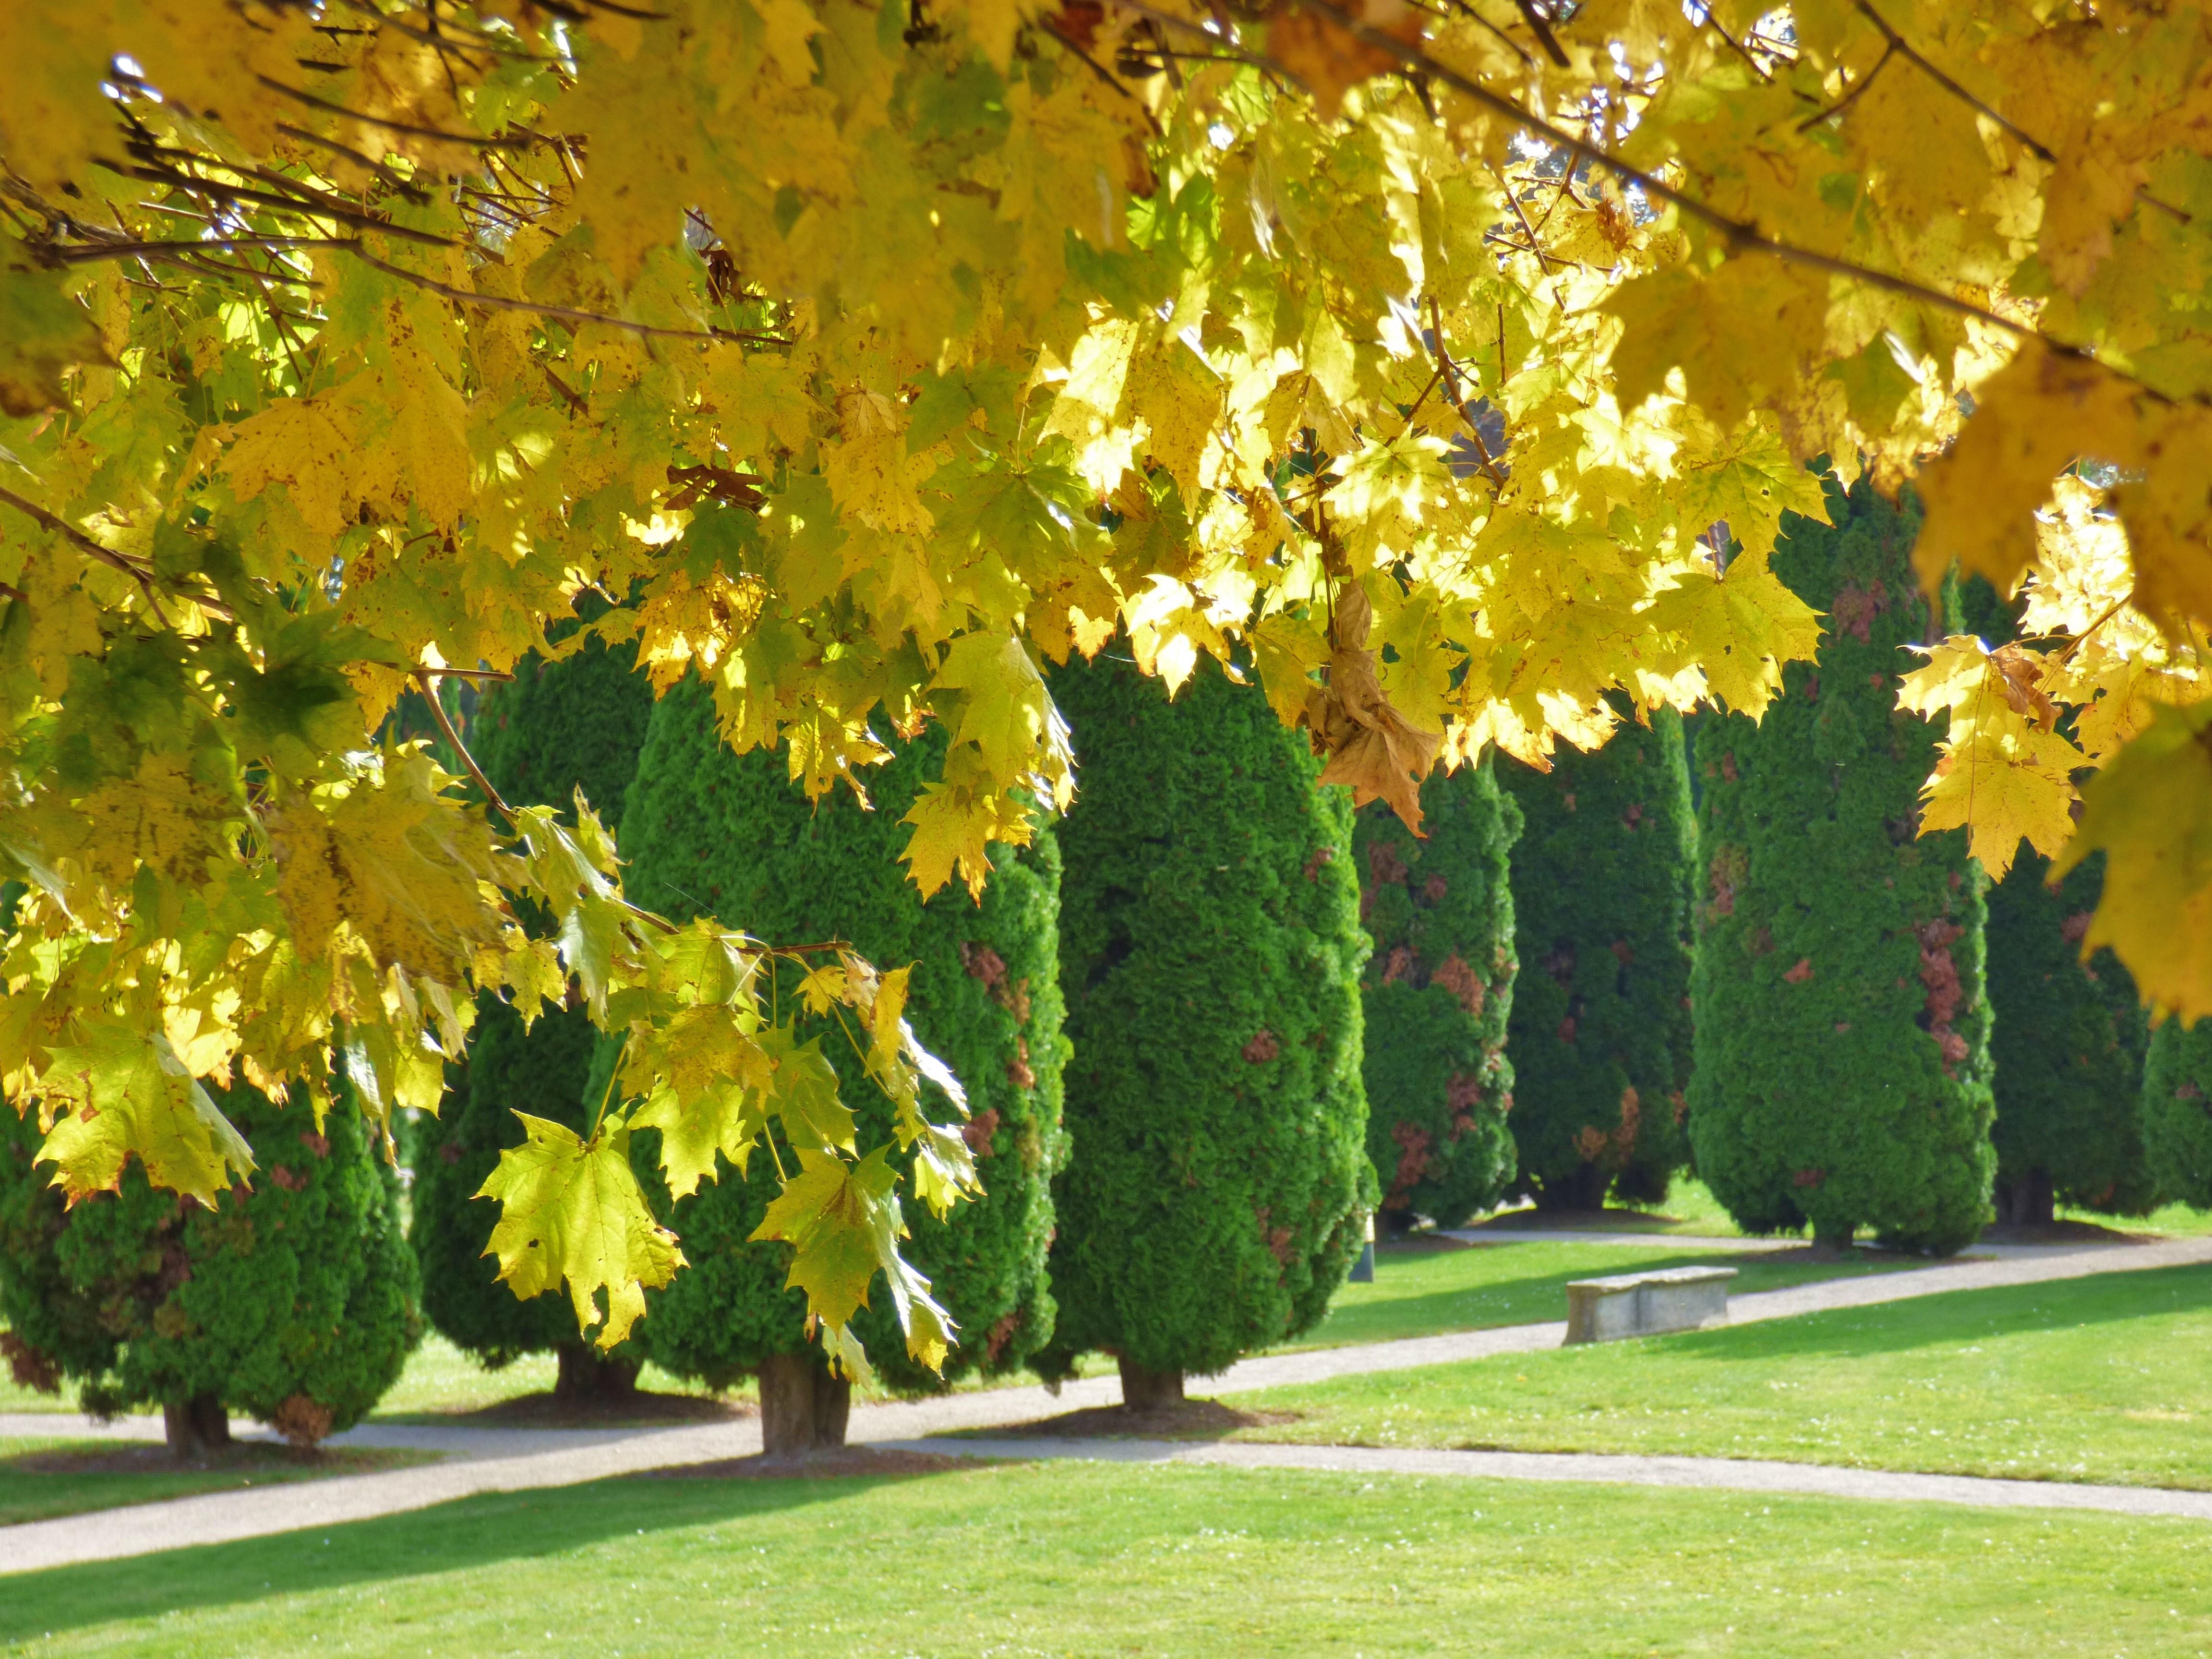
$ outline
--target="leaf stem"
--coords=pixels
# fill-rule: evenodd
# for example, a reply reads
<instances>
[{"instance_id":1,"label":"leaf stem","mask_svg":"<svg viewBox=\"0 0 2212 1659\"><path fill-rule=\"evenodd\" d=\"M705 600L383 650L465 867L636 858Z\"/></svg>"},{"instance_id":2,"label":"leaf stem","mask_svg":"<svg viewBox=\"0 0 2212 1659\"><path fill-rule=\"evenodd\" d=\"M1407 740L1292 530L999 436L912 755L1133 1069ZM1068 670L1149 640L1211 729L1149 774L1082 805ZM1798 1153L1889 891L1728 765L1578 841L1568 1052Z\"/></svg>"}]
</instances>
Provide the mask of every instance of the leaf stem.
<instances>
[{"instance_id":1,"label":"leaf stem","mask_svg":"<svg viewBox=\"0 0 2212 1659\"><path fill-rule=\"evenodd\" d=\"M419 666L411 672L423 691L437 726L489 805L495 808L513 825L515 822L515 813L495 788L464 743L439 698L434 679L448 671Z\"/></svg>"}]
</instances>

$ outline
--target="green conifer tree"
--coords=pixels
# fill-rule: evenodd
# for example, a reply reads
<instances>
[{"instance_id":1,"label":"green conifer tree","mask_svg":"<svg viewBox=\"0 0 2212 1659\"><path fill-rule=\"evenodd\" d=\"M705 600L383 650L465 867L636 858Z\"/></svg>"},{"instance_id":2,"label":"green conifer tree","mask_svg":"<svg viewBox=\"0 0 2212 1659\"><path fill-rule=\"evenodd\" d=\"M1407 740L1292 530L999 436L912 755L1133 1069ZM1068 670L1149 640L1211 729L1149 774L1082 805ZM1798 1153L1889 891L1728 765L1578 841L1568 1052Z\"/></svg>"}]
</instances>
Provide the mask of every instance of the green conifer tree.
<instances>
[{"instance_id":1,"label":"green conifer tree","mask_svg":"<svg viewBox=\"0 0 2212 1659\"><path fill-rule=\"evenodd\" d=\"M686 681L656 707L621 833L629 893L673 917L720 911L773 945L844 939L879 966L915 965L907 1012L920 1042L950 1065L967 1091L971 1115L963 1129L986 1190L940 1222L917 1201L903 1207L911 1237L903 1249L960 1328L941 1380L910 1360L883 1286L853 1323L884 1382L900 1392L930 1392L957 1376L1015 1369L1052 1335L1056 1315L1043 1268L1054 1224L1050 1181L1065 1158L1060 1084L1066 1054L1057 970L1060 864L1052 831L1040 825L1029 848L994 848L994 871L979 906L957 883L924 903L896 858L908 835L901 821L938 769L944 732L933 726L866 780L873 810L863 810L848 791L811 804L789 781L781 753L732 754L720 740L710 693ZM773 1452L842 1443L850 1382L830 1376L805 1334L804 1297L787 1287L788 1246L749 1241L776 1191L775 1157L757 1151L747 1176L718 1164L719 1179L665 1210L691 1264L665 1288L651 1293L639 1340L663 1369L719 1384L750 1372L761 1376L764 1438ZM837 1069L865 1150L890 1139L889 1105L864 1078L836 1020L810 1021L784 987L781 1008ZM951 1109L939 1098L929 1109L940 1121ZM599 1077L612 1069L603 1043Z\"/></svg>"},{"instance_id":2,"label":"green conifer tree","mask_svg":"<svg viewBox=\"0 0 2212 1659\"><path fill-rule=\"evenodd\" d=\"M1181 1398L1184 1373L1215 1373L1240 1356L1312 1328L1358 1255L1377 1195L1366 1151L1358 975L1369 946L1358 922L1349 802L1341 790L1316 788L1316 766L1301 737L1281 727L1261 695L1205 665L1171 703L1158 682L1107 656L1055 672L1053 690L1076 736L1082 791L1060 833L1066 868L1060 962L1074 1050L1068 1090L1074 1158L1057 1186L1061 1225L1052 1258L1063 1332L1039 1369L1064 1373L1077 1352L1103 1349L1119 1357L1126 1403L1140 1410Z\"/></svg>"},{"instance_id":3,"label":"green conifer tree","mask_svg":"<svg viewBox=\"0 0 2212 1659\"><path fill-rule=\"evenodd\" d=\"M2148 1026L2131 977L2109 950L2084 963L2079 950L2101 889L2102 854L2072 871L2057 890L2045 885L2049 860L2023 848L2023 855L1989 895L1989 995L1992 1006L1997 1212L2001 1219L2017 1224L2049 1223L2057 1200L2116 1215L2142 1214L2154 1205L2157 1188L2143 1144L2142 1076Z\"/></svg>"},{"instance_id":4,"label":"green conifer tree","mask_svg":"<svg viewBox=\"0 0 2212 1659\"><path fill-rule=\"evenodd\" d=\"M1905 646L1934 632L1910 559L1917 508L1892 507L1863 480L1847 492L1830 479L1830 526L1789 514L1772 560L1777 575L1829 618L1818 663L1792 665L1761 724L1732 714L1700 731L1702 899L1693 980L1696 1024L1689 1125L1699 1173L1742 1225L1759 1232L1812 1225L1817 1243L1837 1247L1863 1228L1897 1245L1948 1254L1971 1242L1988 1218L1992 1171L1988 1002L1984 992L1984 880L1960 835L1918 836L1917 791L1932 768L1938 734L1929 723L1894 706L1899 678L1915 665Z\"/></svg>"},{"instance_id":5,"label":"green conifer tree","mask_svg":"<svg viewBox=\"0 0 2212 1659\"><path fill-rule=\"evenodd\" d=\"M1371 802L1354 817L1355 866L1362 881L1360 911L1374 946L1362 977L1368 1153L1384 1185L1379 1215L1386 1231L1401 1233L1422 1215L1442 1227L1455 1227L1505 1194L1515 1173L1514 1145L1506 1116L1515 1105L1515 1077L1505 1054L1508 1012L1515 997L1514 903L1508 875L1510 851L1521 830L1520 813L1486 762L1432 775L1421 787L1424 836L1417 839L1384 801Z\"/></svg>"},{"instance_id":6,"label":"green conifer tree","mask_svg":"<svg viewBox=\"0 0 2212 1659\"><path fill-rule=\"evenodd\" d=\"M359 1422L398 1377L420 1334L416 1267L401 1231L397 1176L370 1146L366 1121L353 1101L339 1099L319 1131L306 1103L278 1108L243 1082L219 1094L216 1103L252 1145L261 1163L251 1188L233 1188L210 1210L173 1191L153 1188L134 1161L118 1188L66 1206L47 1167L35 1166L37 1121L0 1111L0 1343L19 1382L50 1389L76 1380L86 1409L106 1414L161 1404L171 1449L181 1456L227 1443L228 1412L249 1413L305 1445Z\"/></svg>"},{"instance_id":7,"label":"green conifer tree","mask_svg":"<svg viewBox=\"0 0 2212 1659\"><path fill-rule=\"evenodd\" d=\"M2212 1209L2212 1018L2187 1025L2177 1016L2163 1020L2152 1034L2144 1073L2142 1124L2148 1158L2162 1198L2203 1209Z\"/></svg>"},{"instance_id":8,"label":"green conifer tree","mask_svg":"<svg viewBox=\"0 0 2212 1659\"><path fill-rule=\"evenodd\" d=\"M498 1208L474 1197L505 1150L524 1140L517 1110L583 1130L585 1088L597 1034L583 1009L546 1008L528 1030L505 1001L483 996L466 1066L453 1068L441 1117L415 1124L409 1149L413 1171L410 1238L422 1267L424 1310L442 1335L494 1369L526 1353L552 1351L558 1358L556 1395L567 1400L620 1398L633 1391L639 1361L634 1351L605 1357L580 1338L568 1298L551 1294L525 1302L496 1279L497 1261L483 1255ZM550 663L525 659L512 682L486 690L471 722L471 749L491 783L510 804L570 806L579 789L610 830L617 827L653 703L650 684L634 671L631 647L608 648L592 639L573 655Z\"/></svg>"},{"instance_id":9,"label":"green conifer tree","mask_svg":"<svg viewBox=\"0 0 2212 1659\"><path fill-rule=\"evenodd\" d=\"M1512 863L1516 943L1523 970L1515 993L1507 1050L1516 1078L1511 1124L1522 1179L1547 1208L1600 1208L1609 1191L1638 1201L1658 1201L1689 1152L1683 1122L1691 1066L1692 908L1695 896L1696 834L1681 719L1662 708L1645 725L1625 725L1602 749L1588 755L1562 750L1549 774L1507 763L1502 778L1527 821Z\"/></svg>"}]
</instances>

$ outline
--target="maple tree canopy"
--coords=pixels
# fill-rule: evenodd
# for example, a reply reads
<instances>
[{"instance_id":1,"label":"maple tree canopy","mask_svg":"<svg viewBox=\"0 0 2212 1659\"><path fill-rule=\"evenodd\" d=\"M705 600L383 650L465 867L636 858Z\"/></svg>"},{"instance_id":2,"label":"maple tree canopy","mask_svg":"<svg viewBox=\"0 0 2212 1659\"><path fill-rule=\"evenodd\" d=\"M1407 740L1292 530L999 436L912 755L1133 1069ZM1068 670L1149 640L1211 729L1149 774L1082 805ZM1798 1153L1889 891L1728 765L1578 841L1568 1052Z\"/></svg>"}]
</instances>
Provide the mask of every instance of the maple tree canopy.
<instances>
[{"instance_id":1,"label":"maple tree canopy","mask_svg":"<svg viewBox=\"0 0 2212 1659\"><path fill-rule=\"evenodd\" d=\"M7 947L0 1073L70 1195L112 1186L132 1154L155 1180L210 1199L254 1164L199 1079L235 1077L322 1105L342 1065L371 1115L434 1103L483 988L533 1014L569 996L623 1041L641 1115L696 1144L743 1146L775 1117L803 1156L766 1224L835 1308L885 1269L900 1307L925 1293L898 1259L899 1192L942 1208L974 1186L965 1141L922 1113L902 969L633 908L601 828L472 798L421 747L376 738L404 686L503 672L591 587L659 687L701 675L735 748L781 743L807 789L866 788L879 720L946 726L944 767L908 816L914 880L969 883L1075 778L1039 665L1125 632L1143 666L1180 685L1204 654L1231 663L1329 752L1327 777L1417 814L1419 779L1497 745L1524 758L1602 742L1625 703L1759 712L1821 628L1766 564L1781 514L1823 512L1809 458L1924 493L1923 574L1958 563L2027 593L2021 644L1938 643L1905 696L1949 725L1923 827L1966 825L1993 874L2026 837L2063 866L2106 848L2106 896L2083 945L2115 948L2159 1007L2212 1013L2212 720L2197 655L2212 608L2212 339L2197 319L2212 243L2212 30L2195 4L1715 0L74 0L0 9L0 871L27 886ZM486 1185L506 1207L494 1242L518 1291L565 1286L610 1345L682 1258L641 1200L619 1104L578 1133L540 1121ZM787 1075L789 1001L844 1018L865 1079L896 1103L894 1143L844 1147L816 1078Z\"/></svg>"}]
</instances>

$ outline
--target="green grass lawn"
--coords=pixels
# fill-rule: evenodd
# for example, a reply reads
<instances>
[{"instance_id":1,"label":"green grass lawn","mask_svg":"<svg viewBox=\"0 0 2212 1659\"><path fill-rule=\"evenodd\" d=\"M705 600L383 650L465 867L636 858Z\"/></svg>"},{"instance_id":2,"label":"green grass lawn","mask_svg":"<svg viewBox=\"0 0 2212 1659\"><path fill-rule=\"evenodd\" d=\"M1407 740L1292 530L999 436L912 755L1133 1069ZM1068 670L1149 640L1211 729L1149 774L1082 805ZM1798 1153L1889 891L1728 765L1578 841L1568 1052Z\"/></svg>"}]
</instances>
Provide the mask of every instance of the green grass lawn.
<instances>
[{"instance_id":1,"label":"green grass lawn","mask_svg":"<svg viewBox=\"0 0 2212 1659\"><path fill-rule=\"evenodd\" d=\"M408 1362L401 1377L380 1403L375 1415L380 1418L434 1416L487 1408L517 1397L550 1391L557 1370L552 1354L526 1356L496 1371L489 1371L437 1334L428 1334ZM66 1386L60 1395L44 1395L20 1386L0 1370L0 1413L75 1413L79 1409L75 1388ZM641 1386L658 1392L698 1394L702 1391L648 1365L641 1377Z\"/></svg>"},{"instance_id":2,"label":"green grass lawn","mask_svg":"<svg viewBox=\"0 0 2212 1659\"><path fill-rule=\"evenodd\" d=\"M1297 1412L1296 1420L1241 1431L1244 1437L1359 1444L1658 1453L1770 1458L1881 1468L2212 1488L2212 1267L2190 1267L1936 1297L1680 1335L1559 1350L1235 1395L1236 1407Z\"/></svg>"},{"instance_id":3,"label":"green grass lawn","mask_svg":"<svg viewBox=\"0 0 2212 1659\"><path fill-rule=\"evenodd\" d=\"M1664 1201L1643 1211L1623 1210L1601 1224L1623 1228L1636 1227L1668 1234L1715 1237L1745 1236L1705 1183L1686 1173L1674 1177ZM2147 1217L2116 1217L2062 1206L2057 1212L2059 1219L2083 1222L2127 1233L2178 1237L2203 1236L2212 1232L2212 1212L2177 1204L2163 1206ZM1513 1226L1518 1219L1534 1217L1533 1210L1500 1212L1488 1218L1498 1226ZM1581 1224L1587 1227L1596 1224L1593 1219Z\"/></svg>"},{"instance_id":4,"label":"green grass lawn","mask_svg":"<svg viewBox=\"0 0 2212 1659\"><path fill-rule=\"evenodd\" d=\"M1740 1295L1824 1279L1928 1265L1922 1261L1860 1255L1839 1262L1764 1261L1751 1255L1698 1255L1666 1243L1514 1243L1452 1249L1384 1249L1378 1253L1375 1283L1342 1286L1322 1324L1289 1347L1335 1346L1565 1318L1565 1284L1577 1279L1694 1265L1721 1265L1740 1270L1730 1292Z\"/></svg>"},{"instance_id":5,"label":"green grass lawn","mask_svg":"<svg viewBox=\"0 0 2212 1659\"><path fill-rule=\"evenodd\" d=\"M416 1515L0 1580L0 1644L19 1655L293 1656L725 1655L948 1656L1395 1656L1437 1652L1570 1659L1689 1654L1764 1659L1847 1653L1996 1659L2212 1652L2212 1528L2197 1523L1727 1494L1174 1468L1061 1464L978 1469L896 1480L632 1480L543 1492L482 1497Z\"/></svg>"},{"instance_id":6,"label":"green grass lawn","mask_svg":"<svg viewBox=\"0 0 2212 1659\"><path fill-rule=\"evenodd\" d=\"M134 1446L77 1438L0 1438L0 1526L210 1492L374 1471L434 1460L434 1454L397 1449L331 1449L307 1458L277 1444L240 1443L220 1454L179 1466L161 1446ZM0 1539L0 1563L6 1559L5 1539Z\"/></svg>"}]
</instances>

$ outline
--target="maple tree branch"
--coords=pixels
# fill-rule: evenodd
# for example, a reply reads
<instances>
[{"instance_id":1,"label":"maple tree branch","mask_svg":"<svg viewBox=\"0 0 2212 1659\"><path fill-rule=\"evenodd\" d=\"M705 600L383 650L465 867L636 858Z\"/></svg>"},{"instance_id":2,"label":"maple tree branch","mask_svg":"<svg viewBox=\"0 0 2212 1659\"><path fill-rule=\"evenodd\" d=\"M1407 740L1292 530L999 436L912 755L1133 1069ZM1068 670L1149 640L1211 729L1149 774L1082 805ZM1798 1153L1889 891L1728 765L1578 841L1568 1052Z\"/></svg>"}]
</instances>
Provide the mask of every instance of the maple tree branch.
<instances>
[{"instance_id":1,"label":"maple tree branch","mask_svg":"<svg viewBox=\"0 0 2212 1659\"><path fill-rule=\"evenodd\" d=\"M495 788L464 743L439 698L434 679L448 671L427 667L418 667L410 672L425 696L437 726L489 805L495 808L513 825L516 815Z\"/></svg>"},{"instance_id":2,"label":"maple tree branch","mask_svg":"<svg viewBox=\"0 0 2212 1659\"><path fill-rule=\"evenodd\" d=\"M1536 59L1507 30L1491 20L1467 0L1450 0L1450 3L1457 12L1476 22L1486 29L1516 54L1524 64L1533 67Z\"/></svg>"},{"instance_id":3,"label":"maple tree branch","mask_svg":"<svg viewBox=\"0 0 2212 1659\"><path fill-rule=\"evenodd\" d=\"M418 671L442 678L456 678L491 682L510 682L515 678L512 672L505 671L442 667Z\"/></svg>"},{"instance_id":4,"label":"maple tree branch","mask_svg":"<svg viewBox=\"0 0 2212 1659\"><path fill-rule=\"evenodd\" d=\"M1796 131L1804 132L1840 114L1869 88L1882 70L1898 52L1894 43L1887 46L1875 64L1846 89L1834 103L1820 109L1798 122Z\"/></svg>"},{"instance_id":5,"label":"maple tree branch","mask_svg":"<svg viewBox=\"0 0 2212 1659\"><path fill-rule=\"evenodd\" d=\"M1485 470L1498 489L1504 489L1508 479L1492 454L1472 419L1467 416L1456 369L1445 346L1440 303L1433 293L1430 296L1433 342L1440 374L1443 377L1448 397L1470 438Z\"/></svg>"},{"instance_id":6,"label":"maple tree branch","mask_svg":"<svg viewBox=\"0 0 2212 1659\"><path fill-rule=\"evenodd\" d=\"M1517 8L1535 34L1547 54L1557 67L1571 68L1571 61L1551 28L1550 21L1534 0L1516 0Z\"/></svg>"},{"instance_id":7,"label":"maple tree branch","mask_svg":"<svg viewBox=\"0 0 2212 1659\"><path fill-rule=\"evenodd\" d=\"M62 538L80 552L127 575L150 592L150 572L130 560L127 556L100 544L66 520L9 489L0 486L0 502L13 507Z\"/></svg>"},{"instance_id":8,"label":"maple tree branch","mask_svg":"<svg viewBox=\"0 0 2212 1659\"><path fill-rule=\"evenodd\" d=\"M102 161L96 163L122 176L164 185L189 192L204 193L228 201L256 203L309 217L325 218L354 225L398 239L443 248L460 246L451 238L394 223L368 212L345 206L316 192L307 200L206 179L170 169Z\"/></svg>"},{"instance_id":9,"label":"maple tree branch","mask_svg":"<svg viewBox=\"0 0 2212 1659\"><path fill-rule=\"evenodd\" d=\"M0 582L0 598L27 604L29 600L29 596L27 592L5 582Z\"/></svg>"},{"instance_id":10,"label":"maple tree branch","mask_svg":"<svg viewBox=\"0 0 2212 1659\"><path fill-rule=\"evenodd\" d=\"M583 398L558 376L550 365L540 365L541 368L547 380L579 417L588 418L590 412L588 405Z\"/></svg>"},{"instance_id":11,"label":"maple tree branch","mask_svg":"<svg viewBox=\"0 0 2212 1659\"><path fill-rule=\"evenodd\" d=\"M1994 122L2023 144L2040 161L2054 164L2057 155L2007 118L1974 95L1917 51L1881 15L1870 0L1854 0L1856 9L1875 25L1892 49L1900 53L1945 90Z\"/></svg>"},{"instance_id":12,"label":"maple tree branch","mask_svg":"<svg viewBox=\"0 0 2212 1659\"><path fill-rule=\"evenodd\" d=\"M1652 173L1621 160L1587 139L1576 137L1457 70L1351 15L1332 0L1296 0L1346 33L1396 59L1408 70L1431 76L1480 105L1516 123L1529 132L1588 156L1593 163L1720 234L1734 251L1761 253L1987 324L2015 339L2036 341L2054 352L2089 362L2163 401L2172 400L2136 377L2102 362L2087 349L2054 338L2037 329L1961 297L1906 277L1778 240L1751 223L1736 220ZM1179 27L1197 30L1202 26L1176 18ZM1134 0L1124 0L1132 9L1146 10Z\"/></svg>"},{"instance_id":13,"label":"maple tree branch","mask_svg":"<svg viewBox=\"0 0 2212 1659\"><path fill-rule=\"evenodd\" d=\"M1165 137L1165 130L1142 98L1097 61L1085 46L1050 12L1040 17L1047 29L1063 47L1075 55L1107 86L1134 103L1143 115L1155 137Z\"/></svg>"},{"instance_id":14,"label":"maple tree branch","mask_svg":"<svg viewBox=\"0 0 2212 1659\"><path fill-rule=\"evenodd\" d=\"M1763 81L1771 82L1771 73L1760 64L1747 45L1736 40L1718 20L1711 0L1705 0L1702 9L1701 26L1709 27L1742 58Z\"/></svg>"},{"instance_id":15,"label":"maple tree branch","mask_svg":"<svg viewBox=\"0 0 2212 1659\"><path fill-rule=\"evenodd\" d=\"M430 200L429 193L390 169L386 164L350 146L289 124L277 122L275 131L288 137L330 150L363 167L396 191L421 204Z\"/></svg>"},{"instance_id":16,"label":"maple tree branch","mask_svg":"<svg viewBox=\"0 0 2212 1659\"><path fill-rule=\"evenodd\" d=\"M756 331L712 328L706 330L679 329L643 323L573 307L542 304L461 289L381 259L355 241L343 240L331 244L382 271L455 302L486 309L513 312L582 324L605 325L626 331L642 337L785 345L792 343L780 336Z\"/></svg>"},{"instance_id":17,"label":"maple tree branch","mask_svg":"<svg viewBox=\"0 0 2212 1659\"><path fill-rule=\"evenodd\" d=\"M525 149L540 140L527 138L487 137L454 132L365 114L276 80L265 75L256 74L255 79L261 86L307 106L384 130L483 149Z\"/></svg>"}]
</instances>

